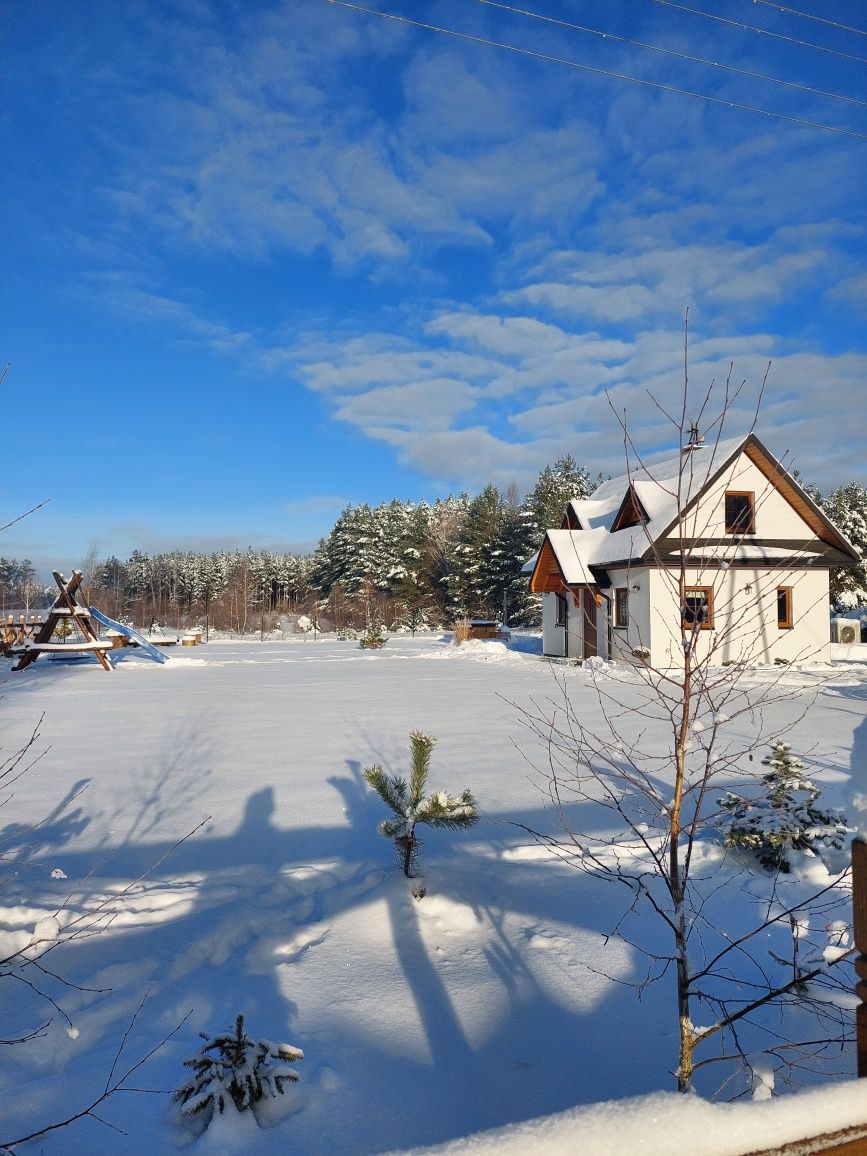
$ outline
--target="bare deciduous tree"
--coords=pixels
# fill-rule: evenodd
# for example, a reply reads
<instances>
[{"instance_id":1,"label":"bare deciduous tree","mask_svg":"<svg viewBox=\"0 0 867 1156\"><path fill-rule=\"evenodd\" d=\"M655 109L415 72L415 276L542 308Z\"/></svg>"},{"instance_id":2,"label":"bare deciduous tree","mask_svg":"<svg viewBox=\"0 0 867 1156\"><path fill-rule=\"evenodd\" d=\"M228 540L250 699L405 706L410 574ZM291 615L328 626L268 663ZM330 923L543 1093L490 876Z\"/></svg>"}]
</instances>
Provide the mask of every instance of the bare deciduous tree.
<instances>
[{"instance_id":1,"label":"bare deciduous tree","mask_svg":"<svg viewBox=\"0 0 867 1156\"><path fill-rule=\"evenodd\" d=\"M577 706L561 680L558 695L520 711L546 753L542 766L530 757L561 823L559 834L525 828L562 860L590 876L622 887L625 901L611 933L634 946L647 963L637 988L672 977L679 1045L675 1072L679 1091L692 1089L697 1070L731 1060L746 1078L739 1090L748 1092L762 1069L790 1073L795 1066L813 1067L852 1032L842 992L852 992L830 969L848 954L841 917L848 912L847 871L836 864L819 886L804 878L766 875L767 886L757 886L748 857L724 850L716 825L725 788L758 789L757 756L805 715L812 699L795 694L786 665L768 666L754 676L750 663L760 650L743 644L743 622L719 613L722 629L705 631L702 614L688 598L691 586L712 587L719 612L733 595L722 550L694 556L693 543L709 540L695 499L700 471L695 453L682 452L678 473L661 484L679 511L669 550L652 561L671 590L670 665L651 665L649 647L635 647L622 674L603 663L589 669L596 710ZM733 388L729 374L712 417L713 385L696 402L698 421L713 435L704 451L711 461L727 418L742 407L743 385ZM689 443L687 341L681 412L668 413L653 399L684 447ZM630 476L642 462L623 417L621 423ZM800 1022L795 1027L780 1016L784 1007ZM809 1010L811 1027L804 1034L800 1018ZM737 660L722 663L737 642ZM779 722L784 702L790 707L783 726ZM823 937L828 924L833 928L830 945ZM754 427L764 383L751 419ZM777 726L767 716L773 705Z\"/></svg>"}]
</instances>

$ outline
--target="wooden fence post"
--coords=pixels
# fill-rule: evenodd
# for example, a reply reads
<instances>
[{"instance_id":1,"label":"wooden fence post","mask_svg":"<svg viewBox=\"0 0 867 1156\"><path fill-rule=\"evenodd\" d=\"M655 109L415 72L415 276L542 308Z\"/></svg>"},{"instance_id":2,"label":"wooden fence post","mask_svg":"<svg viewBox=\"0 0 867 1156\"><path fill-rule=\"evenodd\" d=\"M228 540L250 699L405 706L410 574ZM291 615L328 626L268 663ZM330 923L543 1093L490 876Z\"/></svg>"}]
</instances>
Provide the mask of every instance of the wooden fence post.
<instances>
[{"instance_id":1,"label":"wooden fence post","mask_svg":"<svg viewBox=\"0 0 867 1156\"><path fill-rule=\"evenodd\" d=\"M852 844L853 892L853 918L855 946L858 952L855 961L855 968L858 979L856 986L856 994L861 1001L856 1010L857 1073L859 1077L867 1077L867 842L858 836Z\"/></svg>"}]
</instances>

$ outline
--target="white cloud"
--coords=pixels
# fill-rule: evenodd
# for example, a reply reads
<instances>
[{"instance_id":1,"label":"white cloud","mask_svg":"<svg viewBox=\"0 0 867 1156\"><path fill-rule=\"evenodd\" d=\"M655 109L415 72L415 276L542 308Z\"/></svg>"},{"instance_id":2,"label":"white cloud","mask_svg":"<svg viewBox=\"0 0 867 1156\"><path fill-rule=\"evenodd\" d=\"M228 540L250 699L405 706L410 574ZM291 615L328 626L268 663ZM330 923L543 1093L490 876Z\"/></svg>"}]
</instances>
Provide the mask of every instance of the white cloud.
<instances>
[{"instance_id":1,"label":"white cloud","mask_svg":"<svg viewBox=\"0 0 867 1156\"><path fill-rule=\"evenodd\" d=\"M335 411L335 417L357 426L365 433L370 429L389 427L411 429L424 434L449 428L460 415L472 409L480 392L466 383L452 379L432 377L423 381L367 390L340 401Z\"/></svg>"},{"instance_id":2,"label":"white cloud","mask_svg":"<svg viewBox=\"0 0 867 1156\"><path fill-rule=\"evenodd\" d=\"M109 281L113 306L130 316L171 327L223 356L244 355L247 365L300 382L319 397L331 417L384 444L421 474L468 485L513 475L526 482L552 454L585 447L594 468L615 469L619 443L605 390L656 446L670 434L645 393L673 406L681 388L682 314L689 304L695 328L691 374L697 384L725 378L729 359L756 384L770 356L777 355L769 398L771 427L791 433L807 472L830 476L818 450L819 408L844 420L864 364L830 352L795 319L859 300L863 279L849 250L863 241L863 227L853 213L860 178L842 144L800 131L749 130L700 104L560 73L448 43L328 9L255 8L235 34L177 16L165 82L143 95L130 83L122 96L135 130L104 193L114 210L101 251L107 261L124 259L127 228L145 229L166 253L198 254L208 261L270 262L285 252L330 260L357 290L359 273L396 277L408 290L383 321L338 303L316 332L238 325L210 314L193 294L161 291L154 269ZM452 300L432 255L442 245L474 252L491 266L461 301L466 261L455 261ZM436 283L443 300L425 300L422 287ZM785 380L785 404L772 401L777 380ZM855 452L842 449L834 461L854 464ZM665 72L658 61L647 65L648 77ZM733 417L746 423L749 409L739 405ZM538 43L557 39L549 28Z\"/></svg>"},{"instance_id":3,"label":"white cloud","mask_svg":"<svg viewBox=\"0 0 867 1156\"><path fill-rule=\"evenodd\" d=\"M529 485L543 464L566 451L574 454L594 472L619 473L623 462L622 437L615 414L625 414L633 436L647 454L673 448L677 431L651 400L650 393L665 411L679 418L683 383L683 334L675 314L670 327L645 331L631 340L604 341L595 332L571 333L529 318L476 314L467 309L432 317L411 352L405 337L394 360L380 348L374 359L378 377L387 374L390 385L362 384L364 360L353 356L359 342L333 343L331 364L319 358L312 367L313 381L342 380L349 373L355 390L350 399L340 393L332 399L334 416L395 449L400 460L429 478L455 486L477 487L488 481ZM779 343L770 334L694 337L690 346L691 411L697 413L705 392L713 386L712 413L722 404L728 377L732 392L745 380L743 394L731 404L726 428L731 437L751 427L762 378L773 361L759 427L774 451L791 453L807 477L827 487L862 472L864 434L849 415L859 409L867 356L776 352ZM431 375L423 382L399 375L420 365L458 364L465 355L472 365L473 380ZM833 461L827 457L827 430L837 430ZM380 347L389 340L381 334L362 343ZM308 371L301 348L298 373L304 381Z\"/></svg>"}]
</instances>

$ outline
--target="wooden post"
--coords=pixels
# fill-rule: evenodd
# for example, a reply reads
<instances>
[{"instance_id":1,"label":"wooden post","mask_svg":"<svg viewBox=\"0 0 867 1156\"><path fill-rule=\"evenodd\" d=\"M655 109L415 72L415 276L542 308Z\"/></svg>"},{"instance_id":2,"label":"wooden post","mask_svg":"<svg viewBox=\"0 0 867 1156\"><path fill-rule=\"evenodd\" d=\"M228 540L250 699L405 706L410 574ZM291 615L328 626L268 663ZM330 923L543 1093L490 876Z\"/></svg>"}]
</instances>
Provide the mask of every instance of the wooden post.
<instances>
[{"instance_id":1,"label":"wooden post","mask_svg":"<svg viewBox=\"0 0 867 1156\"><path fill-rule=\"evenodd\" d=\"M856 986L856 994L861 1001L856 1011L857 1076L862 1078L867 1076L867 842L859 837L852 842L853 891L853 918L855 946L858 952L855 961L855 968L858 979Z\"/></svg>"}]
</instances>

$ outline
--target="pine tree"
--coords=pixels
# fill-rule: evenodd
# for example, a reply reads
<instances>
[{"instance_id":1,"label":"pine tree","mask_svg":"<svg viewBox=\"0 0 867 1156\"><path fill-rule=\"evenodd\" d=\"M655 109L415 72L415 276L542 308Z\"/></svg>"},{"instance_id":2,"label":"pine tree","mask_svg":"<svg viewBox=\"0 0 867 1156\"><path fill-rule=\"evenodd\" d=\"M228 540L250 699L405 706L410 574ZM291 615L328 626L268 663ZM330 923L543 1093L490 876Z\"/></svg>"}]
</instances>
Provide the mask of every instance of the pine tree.
<instances>
[{"instance_id":1,"label":"pine tree","mask_svg":"<svg viewBox=\"0 0 867 1156\"><path fill-rule=\"evenodd\" d=\"M579 465L573 457L567 454L555 461L553 465L546 465L540 473L535 488L527 495L527 504L535 521L539 540L547 529L559 528L570 500L588 497L595 488L585 467Z\"/></svg>"},{"instance_id":2,"label":"pine tree","mask_svg":"<svg viewBox=\"0 0 867 1156\"><path fill-rule=\"evenodd\" d=\"M470 791L466 788L458 797L439 790L425 799L424 794L429 773L431 754L436 740L417 730L410 733L411 766L409 782L397 775L388 776L378 764L364 770L364 778L393 812L395 817L383 820L379 826L379 832L383 837L393 839L401 860L404 875L409 879L418 875L420 842L415 832L418 824L455 829L467 829L478 821L477 805Z\"/></svg>"},{"instance_id":3,"label":"pine tree","mask_svg":"<svg viewBox=\"0 0 867 1156\"><path fill-rule=\"evenodd\" d=\"M303 1060L303 1051L288 1044L274 1044L267 1040L253 1041L244 1031L244 1015L238 1014L234 1029L212 1037L205 1033L199 1033L206 1044L192 1057L184 1061L184 1066L191 1069L193 1074L175 1092L174 1099L180 1102L182 1114L192 1117L205 1113L208 1125L216 1111L223 1113L230 1098L238 1112L246 1111L262 1099L282 1094L286 1084L297 1082L299 1073L287 1063Z\"/></svg>"},{"instance_id":4,"label":"pine tree","mask_svg":"<svg viewBox=\"0 0 867 1156\"><path fill-rule=\"evenodd\" d=\"M867 606L867 488L857 482L851 482L834 491L821 503L823 510L835 525L857 549L861 556L861 563L851 567L831 569L830 577L831 602L834 606L841 609L851 609L861 606Z\"/></svg>"},{"instance_id":5,"label":"pine tree","mask_svg":"<svg viewBox=\"0 0 867 1156\"><path fill-rule=\"evenodd\" d=\"M493 571L497 561L494 553L503 528L505 509L505 500L496 486L488 485L469 504L458 544L454 548L451 570L447 578L450 597L454 610L461 616L491 618L498 617L502 603L502 592L498 590Z\"/></svg>"},{"instance_id":6,"label":"pine tree","mask_svg":"<svg viewBox=\"0 0 867 1156\"><path fill-rule=\"evenodd\" d=\"M511 499L504 511L500 532L494 545L489 562L489 576L494 597L501 608L504 626L535 626L541 623L541 605L538 596L531 594L527 575L522 572L523 566L539 547L539 538L532 513L527 504L519 505Z\"/></svg>"},{"instance_id":7,"label":"pine tree","mask_svg":"<svg viewBox=\"0 0 867 1156\"><path fill-rule=\"evenodd\" d=\"M791 872L790 851L804 851L821 856L822 851L842 848L846 833L846 819L841 813L816 806L820 791L804 774L806 765L792 753L789 743L777 740L762 765L771 768L763 777L764 791L762 795L751 799L729 791L719 802L728 819L723 828L724 844L749 850L766 869Z\"/></svg>"},{"instance_id":8,"label":"pine tree","mask_svg":"<svg viewBox=\"0 0 867 1156\"><path fill-rule=\"evenodd\" d=\"M367 626L364 633L359 641L359 647L363 649L380 649L385 645L386 639L381 626L371 621Z\"/></svg>"}]
</instances>

